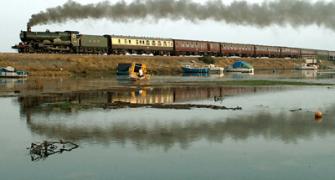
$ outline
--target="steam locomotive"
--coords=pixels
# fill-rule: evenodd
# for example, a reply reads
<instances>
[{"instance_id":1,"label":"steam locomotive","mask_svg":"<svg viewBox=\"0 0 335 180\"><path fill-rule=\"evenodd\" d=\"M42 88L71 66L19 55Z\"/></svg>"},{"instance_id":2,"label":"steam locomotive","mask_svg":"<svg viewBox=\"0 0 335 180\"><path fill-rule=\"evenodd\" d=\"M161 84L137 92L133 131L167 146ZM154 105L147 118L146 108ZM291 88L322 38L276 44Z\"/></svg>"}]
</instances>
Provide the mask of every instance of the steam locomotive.
<instances>
[{"instance_id":1,"label":"steam locomotive","mask_svg":"<svg viewBox=\"0 0 335 180\"><path fill-rule=\"evenodd\" d=\"M141 54L164 55L178 56L181 55L198 55L221 56L257 57L265 57L274 58L278 57L283 58L287 57L294 58L298 58L306 56L316 56L321 59L335 60L335 51L285 47L248 44L216 42L178 39L157 38L128 36L110 35L91 35L81 34L77 31L51 32L47 30L44 32L34 32L28 27L27 31L21 31L20 36L21 42L17 45L13 46L12 48L17 49L19 53L61 53L84 54Z\"/></svg>"}]
</instances>

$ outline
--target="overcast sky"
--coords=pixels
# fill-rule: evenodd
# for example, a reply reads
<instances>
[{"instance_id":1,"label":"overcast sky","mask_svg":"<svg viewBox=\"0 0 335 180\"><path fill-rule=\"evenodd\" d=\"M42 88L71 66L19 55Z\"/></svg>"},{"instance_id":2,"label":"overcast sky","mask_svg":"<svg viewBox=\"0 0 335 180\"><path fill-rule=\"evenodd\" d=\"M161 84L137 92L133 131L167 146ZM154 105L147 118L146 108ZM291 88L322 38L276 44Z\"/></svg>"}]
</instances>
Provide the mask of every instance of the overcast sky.
<instances>
[{"instance_id":1,"label":"overcast sky","mask_svg":"<svg viewBox=\"0 0 335 180\"><path fill-rule=\"evenodd\" d=\"M184 20L173 21L169 20L161 20L157 22L143 20L139 21L124 23L116 23L105 19L97 20L92 20L89 19L76 22L72 21L62 24L53 24L33 27L32 31L44 31L47 29L54 31L75 30L85 34L98 34L96 35L111 34L159 37L218 41L229 42L259 44L298 47L320 49L335 50L335 33L331 30L313 25L304 27L294 28L290 26L272 26L264 28L226 24L225 22L201 21L196 23L192 23ZM0 52L14 52L11 48L12 45L16 44L20 41L19 36L20 31L26 29L26 25L31 15L52 7L64 4L68 0L12 0L4 2L0 14L0 22L2 22L0 47ZM83 4L90 3L101 2L101 0L74 0ZM262 2L262 0L250 0L250 2ZM225 0L224 2L228 4L233 0ZM115 0L110 0L111 3L118 2ZM199 0L194 1L203 2ZM127 2L132 0L126 0Z\"/></svg>"}]
</instances>

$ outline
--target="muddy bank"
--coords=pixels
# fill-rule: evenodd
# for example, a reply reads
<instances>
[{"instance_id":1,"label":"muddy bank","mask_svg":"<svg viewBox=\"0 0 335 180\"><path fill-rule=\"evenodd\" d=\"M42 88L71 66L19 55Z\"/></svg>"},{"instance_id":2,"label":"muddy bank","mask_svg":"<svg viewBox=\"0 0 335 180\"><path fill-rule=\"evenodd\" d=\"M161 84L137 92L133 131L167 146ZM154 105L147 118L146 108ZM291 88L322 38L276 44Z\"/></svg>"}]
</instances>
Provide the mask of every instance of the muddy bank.
<instances>
[{"instance_id":1,"label":"muddy bank","mask_svg":"<svg viewBox=\"0 0 335 180\"><path fill-rule=\"evenodd\" d=\"M29 71L32 76L62 76L103 74L107 75L109 74L114 75L116 70L117 64L120 63L135 62L147 64L149 69L152 74L176 74L181 73L181 67L186 64L192 64L196 66L204 66L205 64L196 57L161 57L139 56L114 56L92 55L73 55L51 54L28 54L6 53L0 53L0 66L12 66L18 69ZM245 58L240 58L252 64L256 70L277 69L293 69L297 65L303 63L303 60L295 59L267 59ZM218 66L226 67L238 59L218 57L220 58L215 58L217 67ZM332 66L334 66L334 62L322 61L321 66L325 68Z\"/></svg>"}]
</instances>

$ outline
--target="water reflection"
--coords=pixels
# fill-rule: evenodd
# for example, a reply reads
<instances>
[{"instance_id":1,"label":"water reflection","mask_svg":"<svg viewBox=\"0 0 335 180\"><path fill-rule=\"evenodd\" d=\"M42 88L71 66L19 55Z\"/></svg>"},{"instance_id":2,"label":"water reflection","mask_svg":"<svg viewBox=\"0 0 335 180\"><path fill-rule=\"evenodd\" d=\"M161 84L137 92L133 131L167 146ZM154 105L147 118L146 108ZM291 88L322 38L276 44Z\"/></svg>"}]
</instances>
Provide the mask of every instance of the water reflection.
<instances>
[{"instance_id":1,"label":"water reflection","mask_svg":"<svg viewBox=\"0 0 335 180\"><path fill-rule=\"evenodd\" d=\"M49 106L38 107L41 105L46 104L50 104L58 102L65 102L81 104L106 104L116 102L124 102L138 104L161 104L182 103L199 100L209 99L213 99L213 102L218 100L222 101L225 96L239 95L251 93L255 93L269 91L278 91L288 88L280 87L216 87L218 86L210 87L176 87L154 88L120 88L108 90L82 91L67 93L52 93L34 96L23 96L19 97L20 104L22 113L34 111L40 112L42 107L46 111L53 110L44 107L51 107ZM65 106L61 109L72 109Z\"/></svg>"},{"instance_id":2,"label":"water reflection","mask_svg":"<svg viewBox=\"0 0 335 180\"><path fill-rule=\"evenodd\" d=\"M96 142L106 144L112 142L123 144L130 142L134 144L140 149L148 148L156 146L163 147L166 151L178 144L181 148L186 149L191 146L193 142L203 139L210 142L222 142L227 138L231 138L237 141L247 140L249 138L259 136L271 140L280 140L286 143L295 143L300 139L308 139L314 136L324 136L328 134L335 134L334 123L333 121L326 120L321 123L314 121L310 115L314 113L298 112L293 113L289 112L284 112L277 114L272 114L268 112L260 112L250 116L240 116L233 118L227 118L226 120L218 119L211 121L204 119L194 119L190 121L181 121L165 122L155 121L149 124L144 123L140 124L120 121L111 123L103 126L95 125L88 126L84 125L79 125L75 126L64 123L54 123L48 124L47 122L35 121L28 118L27 123L30 130L36 134L46 136L50 138L73 140L73 141ZM332 117L335 115L334 106L328 108L329 111L327 116Z\"/></svg>"},{"instance_id":3,"label":"water reflection","mask_svg":"<svg viewBox=\"0 0 335 180\"><path fill-rule=\"evenodd\" d=\"M310 79L316 79L318 74L318 71L316 70L301 70L301 73L303 77Z\"/></svg>"},{"instance_id":4,"label":"water reflection","mask_svg":"<svg viewBox=\"0 0 335 180\"><path fill-rule=\"evenodd\" d=\"M27 79L25 78L21 79L23 78L18 79L14 78L0 78L0 88L9 89L24 85Z\"/></svg>"},{"instance_id":5,"label":"water reflection","mask_svg":"<svg viewBox=\"0 0 335 180\"><path fill-rule=\"evenodd\" d=\"M325 110L326 114L324 121L314 121L314 112L309 112L303 109L296 111L285 110L278 113L269 112L267 108L246 115L242 113L231 116L214 115L209 111L203 111L203 117L192 117L188 120L186 114L198 111L179 111L180 116L176 115L177 111L165 110L157 111L153 110L141 111L141 113L157 113L161 116L155 116L150 120L145 120L146 116L135 117L140 119L137 122L132 120L134 117L128 114L123 114L126 119L118 119L117 111L97 111L89 109L83 109L75 104L96 103L110 103L116 101L121 101L133 103L179 103L204 99L210 99L213 103L220 98L228 96L239 96L249 94L269 91L274 93L278 90L282 90L285 88L263 87L181 87L178 88L148 88L146 89L136 88L129 90L91 91L85 92L53 94L41 96L24 96L19 98L22 114L25 118L28 127L30 131L41 136L45 136L52 139L63 139L73 141L78 141L92 143L96 142L106 144L113 142L123 144L130 142L136 145L137 149L143 149L157 146L162 147L167 150L177 145L186 150L192 143L203 139L210 142L222 142L227 138L231 138L237 141L242 141L252 137L260 137L272 140L278 140L288 143L295 143L300 139L307 139L315 136L322 136L335 133L334 122L330 121L329 117L334 117L335 113L335 105L330 106ZM79 114L96 114L95 119L90 120L92 123L83 122ZM101 113L111 116L111 120L103 121L99 120ZM62 106L54 106L54 102L73 102ZM170 116L177 118L172 121L165 119ZM63 120L50 121L50 119L61 119ZM77 115L73 112L79 112Z\"/></svg>"}]
</instances>

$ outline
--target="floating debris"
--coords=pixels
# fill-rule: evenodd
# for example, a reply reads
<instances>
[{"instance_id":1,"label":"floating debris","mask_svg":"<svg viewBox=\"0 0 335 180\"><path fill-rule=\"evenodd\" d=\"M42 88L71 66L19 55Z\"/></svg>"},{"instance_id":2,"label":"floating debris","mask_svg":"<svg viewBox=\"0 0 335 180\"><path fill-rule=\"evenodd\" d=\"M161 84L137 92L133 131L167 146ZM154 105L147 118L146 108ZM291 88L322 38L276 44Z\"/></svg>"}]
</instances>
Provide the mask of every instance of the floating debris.
<instances>
[{"instance_id":1,"label":"floating debris","mask_svg":"<svg viewBox=\"0 0 335 180\"><path fill-rule=\"evenodd\" d=\"M302 111L302 108L297 108L299 109L293 109L289 111L293 112Z\"/></svg>"},{"instance_id":2,"label":"floating debris","mask_svg":"<svg viewBox=\"0 0 335 180\"><path fill-rule=\"evenodd\" d=\"M321 119L323 115L322 112L318 111L316 112L315 113L315 119Z\"/></svg>"},{"instance_id":3,"label":"floating debris","mask_svg":"<svg viewBox=\"0 0 335 180\"><path fill-rule=\"evenodd\" d=\"M29 147L31 159L33 161L37 161L42 159L46 159L48 156L53 155L59 153L59 154L65 151L71 151L79 147L80 146L76 144L71 142L66 142L61 140L57 142L45 141L44 142L35 144L36 143L31 143L30 149Z\"/></svg>"}]
</instances>

